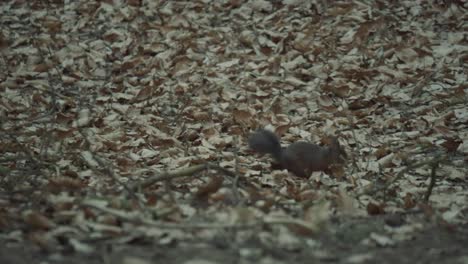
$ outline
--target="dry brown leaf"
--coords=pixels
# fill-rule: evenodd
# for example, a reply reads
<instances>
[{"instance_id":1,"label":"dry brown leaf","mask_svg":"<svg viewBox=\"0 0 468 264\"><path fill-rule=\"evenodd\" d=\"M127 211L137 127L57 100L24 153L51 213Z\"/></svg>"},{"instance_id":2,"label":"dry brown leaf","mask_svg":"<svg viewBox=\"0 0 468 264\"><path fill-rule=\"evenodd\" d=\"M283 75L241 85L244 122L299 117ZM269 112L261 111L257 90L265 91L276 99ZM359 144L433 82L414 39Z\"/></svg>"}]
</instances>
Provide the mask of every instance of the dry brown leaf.
<instances>
[{"instance_id":1,"label":"dry brown leaf","mask_svg":"<svg viewBox=\"0 0 468 264\"><path fill-rule=\"evenodd\" d=\"M369 215L376 215L383 214L385 213L384 206L382 205L377 204L373 202L369 202L367 205L367 211Z\"/></svg>"},{"instance_id":2,"label":"dry brown leaf","mask_svg":"<svg viewBox=\"0 0 468 264\"><path fill-rule=\"evenodd\" d=\"M47 230L52 228L55 226L54 222L49 219L49 218L38 212L30 211L32 212L26 212L24 216L24 220L26 224L27 224L33 229L40 229Z\"/></svg>"},{"instance_id":3,"label":"dry brown leaf","mask_svg":"<svg viewBox=\"0 0 468 264\"><path fill-rule=\"evenodd\" d=\"M404 210L415 206L417 196L426 190L430 168L426 166L407 172L387 189L384 205L381 192L369 193L389 180L416 161L428 159L441 150L452 153L436 172L441 175L430 198L430 219L436 211L442 224L463 223L466 210L466 168L468 145L466 98L466 13L460 1L406 1L399 3L388 1L268 1L264 0L196 1L78 1L67 3L66 10L56 1L2 1L0 7L4 20L0 34L1 64L4 74L0 76L1 157L0 166L3 187L15 189L14 196L0 197L0 219L6 219L14 240L28 239L31 230L51 230L31 235L42 248L55 250L52 235L71 242L77 251L88 252L80 237L118 236L118 241L138 241L143 233L168 243L205 240L219 235L220 230L170 231L126 221L94 209L77 207L76 201L96 196L114 201L115 208L131 213L172 212L166 217L154 219L162 224L190 224L194 215L214 225L231 217L252 222L263 218L262 212L280 215L292 223L298 215L303 215L307 221L294 223L303 235L311 230L303 206L336 198L343 208L349 207L353 194L368 191L363 204L354 204L356 211L367 209L369 215ZM267 159L252 154L245 145L248 132L264 126L283 136L281 144L304 140L318 141L323 135L342 134L352 154L347 164L332 169L333 177L316 175L310 180L294 178L285 171L266 173ZM209 161L235 170L239 177L238 194L230 184L224 189L210 179L212 172L154 184L133 194L126 191L126 185L159 173ZM298 246L296 235L282 225L280 244L290 250L308 249L310 240ZM191 190L195 196L198 186L201 195L213 200L201 211L190 206ZM28 225L13 225L20 208L35 208L36 215L20 217ZM32 187L35 195L46 198L47 202L25 199L21 191ZM237 195L245 202L246 212L225 213L234 211ZM347 198L334 196L337 185L346 184ZM389 246L386 235L376 233L371 241ZM134 205L144 197L151 208L140 208ZM267 237L274 235L274 227L260 230ZM249 235L247 229L244 236L234 238L241 245ZM98 160L106 161L109 168L100 168ZM60 223L61 230L51 229L54 223ZM105 172L110 169L117 178L109 177ZM369 259L357 256L354 261Z\"/></svg>"},{"instance_id":4,"label":"dry brown leaf","mask_svg":"<svg viewBox=\"0 0 468 264\"><path fill-rule=\"evenodd\" d=\"M79 179L67 177L57 177L49 179L48 187L51 191L55 193L66 190L73 191L81 191L82 188L86 185Z\"/></svg>"},{"instance_id":5,"label":"dry brown leaf","mask_svg":"<svg viewBox=\"0 0 468 264\"><path fill-rule=\"evenodd\" d=\"M224 179L223 177L215 176L210 179L210 180L206 185L199 187L198 191L194 195L199 199L206 199L212 194L218 191L221 187L223 183Z\"/></svg>"}]
</instances>

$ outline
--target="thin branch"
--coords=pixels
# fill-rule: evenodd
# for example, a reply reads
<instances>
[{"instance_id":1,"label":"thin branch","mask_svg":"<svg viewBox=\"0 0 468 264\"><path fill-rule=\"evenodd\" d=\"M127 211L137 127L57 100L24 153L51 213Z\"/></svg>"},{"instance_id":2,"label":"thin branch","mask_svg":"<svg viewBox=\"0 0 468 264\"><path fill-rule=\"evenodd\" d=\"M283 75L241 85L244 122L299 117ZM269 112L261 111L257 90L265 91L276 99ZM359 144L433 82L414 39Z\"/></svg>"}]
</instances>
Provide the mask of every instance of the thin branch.
<instances>
[{"instance_id":1,"label":"thin branch","mask_svg":"<svg viewBox=\"0 0 468 264\"><path fill-rule=\"evenodd\" d=\"M131 197L137 201L139 201L138 197L137 197L132 188L128 187L125 183L123 183L115 173L113 169L110 164L109 164L102 158L92 151L90 147L92 145L85 133L82 129L78 127L78 130L84 139L86 143L88 151L90 152L93 158L104 171L107 175L111 177L114 181L123 187L128 193Z\"/></svg>"},{"instance_id":2,"label":"thin branch","mask_svg":"<svg viewBox=\"0 0 468 264\"><path fill-rule=\"evenodd\" d=\"M393 179L383 186L381 187L365 191L357 195L357 197L361 196L362 195L370 195L374 194L378 192L387 190L390 186L402 178L405 173L412 170L426 165L437 164L447 158L444 156L437 156L435 158L417 163L412 164L407 167L398 173Z\"/></svg>"},{"instance_id":3,"label":"thin branch","mask_svg":"<svg viewBox=\"0 0 468 264\"><path fill-rule=\"evenodd\" d=\"M90 201L85 200L81 204L84 206L90 207L109 214L115 216L121 220L154 227L165 228L186 229L209 228L250 228L262 225L262 222L257 222L241 224L237 223L195 223L191 222L187 223L166 223L158 221L153 220L142 216L142 214L138 212L127 212L115 209L109 208L97 203Z\"/></svg>"},{"instance_id":4,"label":"thin branch","mask_svg":"<svg viewBox=\"0 0 468 264\"><path fill-rule=\"evenodd\" d=\"M155 175L147 179L142 182L138 182L131 186L130 188L134 190L138 189L139 188L145 188L157 182L159 182L173 179L192 175L202 171L206 169L207 168L207 164L199 164L201 165L190 166L192 167L185 168L170 172L163 172L165 173L159 175Z\"/></svg>"},{"instance_id":5,"label":"thin branch","mask_svg":"<svg viewBox=\"0 0 468 264\"><path fill-rule=\"evenodd\" d=\"M142 182L138 182L129 187L134 190L141 188L145 188L149 186L158 182L169 180L182 177L191 176L202 171L212 169L217 171L229 177L230 181L236 181L236 174L229 170L221 167L215 164L210 163L201 164L192 166L187 168L180 169L170 172L165 172L159 175L154 175L147 179ZM241 183L245 185L249 185L244 182L237 181L237 184Z\"/></svg>"},{"instance_id":6,"label":"thin branch","mask_svg":"<svg viewBox=\"0 0 468 264\"><path fill-rule=\"evenodd\" d=\"M232 182L232 190L235 202L235 204L239 204L240 200L240 194L238 189L239 175L239 164L238 149L237 146L234 152L235 158L235 166L234 168L235 172L235 176ZM238 146L238 137L235 137L235 145Z\"/></svg>"},{"instance_id":7,"label":"thin branch","mask_svg":"<svg viewBox=\"0 0 468 264\"><path fill-rule=\"evenodd\" d=\"M350 156L352 164L352 166L353 170L348 174L352 175L354 171L354 169L358 170L359 168L357 164L356 157L352 151L351 150ZM355 143L356 144L355 149L359 149L359 142L357 138L355 130L353 126L352 125L350 129ZM347 119L350 124L354 124L354 122L349 114L346 114Z\"/></svg>"},{"instance_id":8,"label":"thin branch","mask_svg":"<svg viewBox=\"0 0 468 264\"><path fill-rule=\"evenodd\" d=\"M436 174L436 170L439 164L438 160L437 162L432 163L431 174L430 183L427 190L425 195L424 198L425 203L428 203L429 199L430 196L435 185Z\"/></svg>"},{"instance_id":9,"label":"thin branch","mask_svg":"<svg viewBox=\"0 0 468 264\"><path fill-rule=\"evenodd\" d=\"M247 229L264 226L265 224L270 225L295 225L311 231L316 231L317 227L311 223L299 219L277 218L268 217L261 220L252 221L248 223L195 223L191 222L179 223L170 223L153 220L145 217L140 212L127 212L107 207L101 203L94 202L91 200L86 200L81 203L81 205L93 208L112 215L124 221L160 228L175 229L219 229L226 228Z\"/></svg>"}]
</instances>

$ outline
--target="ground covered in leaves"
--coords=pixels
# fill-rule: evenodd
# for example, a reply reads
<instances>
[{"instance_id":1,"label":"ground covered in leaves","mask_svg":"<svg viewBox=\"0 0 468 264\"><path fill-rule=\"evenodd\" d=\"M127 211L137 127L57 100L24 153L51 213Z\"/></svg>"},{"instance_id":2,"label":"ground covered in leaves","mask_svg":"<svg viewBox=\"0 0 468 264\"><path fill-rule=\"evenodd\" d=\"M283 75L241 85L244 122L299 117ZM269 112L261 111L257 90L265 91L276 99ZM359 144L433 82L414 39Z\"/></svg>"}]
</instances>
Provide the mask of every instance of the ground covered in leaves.
<instances>
[{"instance_id":1,"label":"ground covered in leaves","mask_svg":"<svg viewBox=\"0 0 468 264\"><path fill-rule=\"evenodd\" d=\"M28 1L17 0L0 2L0 263L28 263L44 261L51 263L280 263L303 262L356 263L467 263L468 225L468 139L467 74L468 50L466 1L302 1L298 0L146 1ZM245 143L249 134L261 127L278 133L284 146L300 140L323 144L329 136L336 136L347 153L347 162L326 172L315 172L307 179L296 177L271 165L271 158L254 154Z\"/></svg>"}]
</instances>

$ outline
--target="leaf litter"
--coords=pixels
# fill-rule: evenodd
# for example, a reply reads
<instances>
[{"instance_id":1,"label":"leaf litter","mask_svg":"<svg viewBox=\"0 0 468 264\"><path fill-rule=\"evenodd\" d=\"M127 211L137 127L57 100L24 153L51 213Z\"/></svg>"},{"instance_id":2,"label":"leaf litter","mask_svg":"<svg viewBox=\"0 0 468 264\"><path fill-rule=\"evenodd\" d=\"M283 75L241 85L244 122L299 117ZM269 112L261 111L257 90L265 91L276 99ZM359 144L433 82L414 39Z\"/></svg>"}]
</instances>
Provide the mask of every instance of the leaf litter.
<instances>
[{"instance_id":1,"label":"leaf litter","mask_svg":"<svg viewBox=\"0 0 468 264\"><path fill-rule=\"evenodd\" d=\"M263 246L293 252L310 245L338 219L368 219L375 215L403 215L400 228L366 233L360 243L382 247L392 247L415 236L426 218L426 227L467 225L468 184L467 75L466 3L462 1L355 1L231 1L31 1L6 1L1 4L0 50L1 54L0 93L1 140L0 175L0 231L6 241L29 241L43 250L54 253L70 250L84 254L94 254L94 241L103 240L124 244L139 239L149 239L161 245L194 241L215 241L228 229L235 230L233 241L238 246L254 238ZM319 173L306 180L275 169L268 157L259 157L247 148L246 139L254 129L266 127L280 134L285 145L300 140L318 143L327 136L336 135L346 148L348 159L341 173ZM374 258L371 254L355 254L347 259L356 263ZM241 251L244 258L262 258L246 247ZM322 249L310 254L317 259L327 258Z\"/></svg>"}]
</instances>

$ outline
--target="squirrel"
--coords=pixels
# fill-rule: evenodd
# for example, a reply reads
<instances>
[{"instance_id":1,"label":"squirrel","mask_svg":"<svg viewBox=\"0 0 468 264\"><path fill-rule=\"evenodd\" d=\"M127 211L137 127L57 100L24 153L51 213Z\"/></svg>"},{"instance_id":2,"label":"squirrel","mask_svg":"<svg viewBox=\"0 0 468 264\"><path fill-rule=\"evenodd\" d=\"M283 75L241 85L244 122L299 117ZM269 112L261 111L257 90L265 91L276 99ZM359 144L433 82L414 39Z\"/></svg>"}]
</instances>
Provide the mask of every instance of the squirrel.
<instances>
[{"instance_id":1,"label":"squirrel","mask_svg":"<svg viewBox=\"0 0 468 264\"><path fill-rule=\"evenodd\" d=\"M336 137L333 137L329 146L324 147L307 142L301 141L293 143L285 148L281 148L279 137L271 131L264 129L259 129L248 138L248 144L253 151L263 154L271 154L274 159L278 162L283 169L285 169L299 177L306 178L310 176L313 171L325 171L329 169L332 164L343 163L346 154L340 145Z\"/></svg>"}]
</instances>

